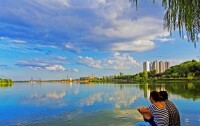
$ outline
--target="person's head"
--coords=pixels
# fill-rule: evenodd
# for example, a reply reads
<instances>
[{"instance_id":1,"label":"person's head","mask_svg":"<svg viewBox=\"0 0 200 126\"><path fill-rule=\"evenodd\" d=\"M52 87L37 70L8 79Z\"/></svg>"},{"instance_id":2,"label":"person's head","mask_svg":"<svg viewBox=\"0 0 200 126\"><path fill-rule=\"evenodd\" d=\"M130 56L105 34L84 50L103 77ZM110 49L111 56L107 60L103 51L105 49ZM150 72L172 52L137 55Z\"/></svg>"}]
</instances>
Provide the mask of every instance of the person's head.
<instances>
[{"instance_id":1,"label":"person's head","mask_svg":"<svg viewBox=\"0 0 200 126\"><path fill-rule=\"evenodd\" d=\"M159 93L160 92L154 91L153 90L150 94L150 100L152 103L155 102L162 101L162 99Z\"/></svg>"},{"instance_id":2,"label":"person's head","mask_svg":"<svg viewBox=\"0 0 200 126\"><path fill-rule=\"evenodd\" d=\"M168 93L165 91L160 91L159 93L162 97L162 99L163 101L168 99Z\"/></svg>"}]
</instances>

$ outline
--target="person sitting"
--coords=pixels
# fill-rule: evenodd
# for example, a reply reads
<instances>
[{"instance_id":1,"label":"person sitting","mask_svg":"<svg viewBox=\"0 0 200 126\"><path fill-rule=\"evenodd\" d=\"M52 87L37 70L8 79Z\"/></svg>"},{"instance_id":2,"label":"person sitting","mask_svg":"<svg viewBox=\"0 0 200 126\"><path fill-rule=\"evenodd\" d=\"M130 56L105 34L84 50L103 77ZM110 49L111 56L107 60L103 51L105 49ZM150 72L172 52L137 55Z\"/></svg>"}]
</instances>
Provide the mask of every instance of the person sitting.
<instances>
[{"instance_id":1,"label":"person sitting","mask_svg":"<svg viewBox=\"0 0 200 126\"><path fill-rule=\"evenodd\" d=\"M169 116L167 108L166 110L166 106L165 104L162 100L161 96L160 95L157 91L152 91L150 94L150 98L149 98L151 103L153 103L148 107L143 107L137 108L138 110L143 116L145 122L139 122L134 125L136 126L168 126L169 124Z\"/></svg>"},{"instance_id":2,"label":"person sitting","mask_svg":"<svg viewBox=\"0 0 200 126\"><path fill-rule=\"evenodd\" d=\"M169 116L169 126L180 126L180 117L179 112L175 105L169 100L168 99L168 93L165 91L161 91L159 92L162 97L163 102L164 101L166 105L166 109L168 110Z\"/></svg>"}]
</instances>

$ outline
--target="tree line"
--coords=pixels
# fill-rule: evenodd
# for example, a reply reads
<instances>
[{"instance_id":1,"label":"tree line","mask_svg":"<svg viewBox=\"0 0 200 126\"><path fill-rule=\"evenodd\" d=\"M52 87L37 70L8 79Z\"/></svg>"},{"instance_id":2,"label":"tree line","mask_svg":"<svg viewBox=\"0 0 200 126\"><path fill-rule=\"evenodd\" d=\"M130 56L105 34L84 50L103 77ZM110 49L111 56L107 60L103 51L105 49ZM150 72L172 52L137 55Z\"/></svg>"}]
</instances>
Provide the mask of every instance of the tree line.
<instances>
[{"instance_id":1,"label":"tree line","mask_svg":"<svg viewBox=\"0 0 200 126\"><path fill-rule=\"evenodd\" d=\"M173 66L166 70L165 72L161 73L157 73L157 71L156 70L150 71L146 71L135 74L125 75L121 73L119 74L121 75L114 76L114 79L130 80L134 80L138 81L142 80L157 79L163 79L161 78L170 79L182 79L190 79L188 80L195 79L200 79L200 62L195 60L190 60L192 61L187 61L182 63L178 65Z\"/></svg>"}]
</instances>

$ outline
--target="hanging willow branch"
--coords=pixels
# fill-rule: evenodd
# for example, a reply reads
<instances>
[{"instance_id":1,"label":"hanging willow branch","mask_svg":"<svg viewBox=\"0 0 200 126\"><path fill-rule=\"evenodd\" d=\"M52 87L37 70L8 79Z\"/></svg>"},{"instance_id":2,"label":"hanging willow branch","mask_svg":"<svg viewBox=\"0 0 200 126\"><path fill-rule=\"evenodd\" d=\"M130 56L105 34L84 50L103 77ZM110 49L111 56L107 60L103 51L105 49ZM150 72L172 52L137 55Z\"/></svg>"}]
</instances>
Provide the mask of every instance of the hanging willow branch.
<instances>
[{"instance_id":1,"label":"hanging willow branch","mask_svg":"<svg viewBox=\"0 0 200 126\"><path fill-rule=\"evenodd\" d=\"M164 28L165 28L171 33L176 30L177 30L178 28L180 37L184 38L184 31L186 31L186 36L187 34L188 41L197 42L199 39L198 35L200 34L200 0L162 0L162 5L166 11L165 15L164 16ZM136 4L136 8L137 6L138 0L131 0Z\"/></svg>"}]
</instances>

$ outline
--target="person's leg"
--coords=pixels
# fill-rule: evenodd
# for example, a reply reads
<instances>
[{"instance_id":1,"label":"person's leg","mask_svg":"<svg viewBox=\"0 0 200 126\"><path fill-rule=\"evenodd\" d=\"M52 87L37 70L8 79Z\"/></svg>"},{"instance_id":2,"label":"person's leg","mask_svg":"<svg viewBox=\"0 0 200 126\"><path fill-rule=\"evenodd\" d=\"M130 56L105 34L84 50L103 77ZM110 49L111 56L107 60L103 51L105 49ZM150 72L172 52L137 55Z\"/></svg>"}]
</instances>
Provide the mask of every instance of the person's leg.
<instances>
[{"instance_id":1,"label":"person's leg","mask_svg":"<svg viewBox=\"0 0 200 126\"><path fill-rule=\"evenodd\" d=\"M137 122L137 123L132 126L150 126L152 125L148 122Z\"/></svg>"}]
</instances>

